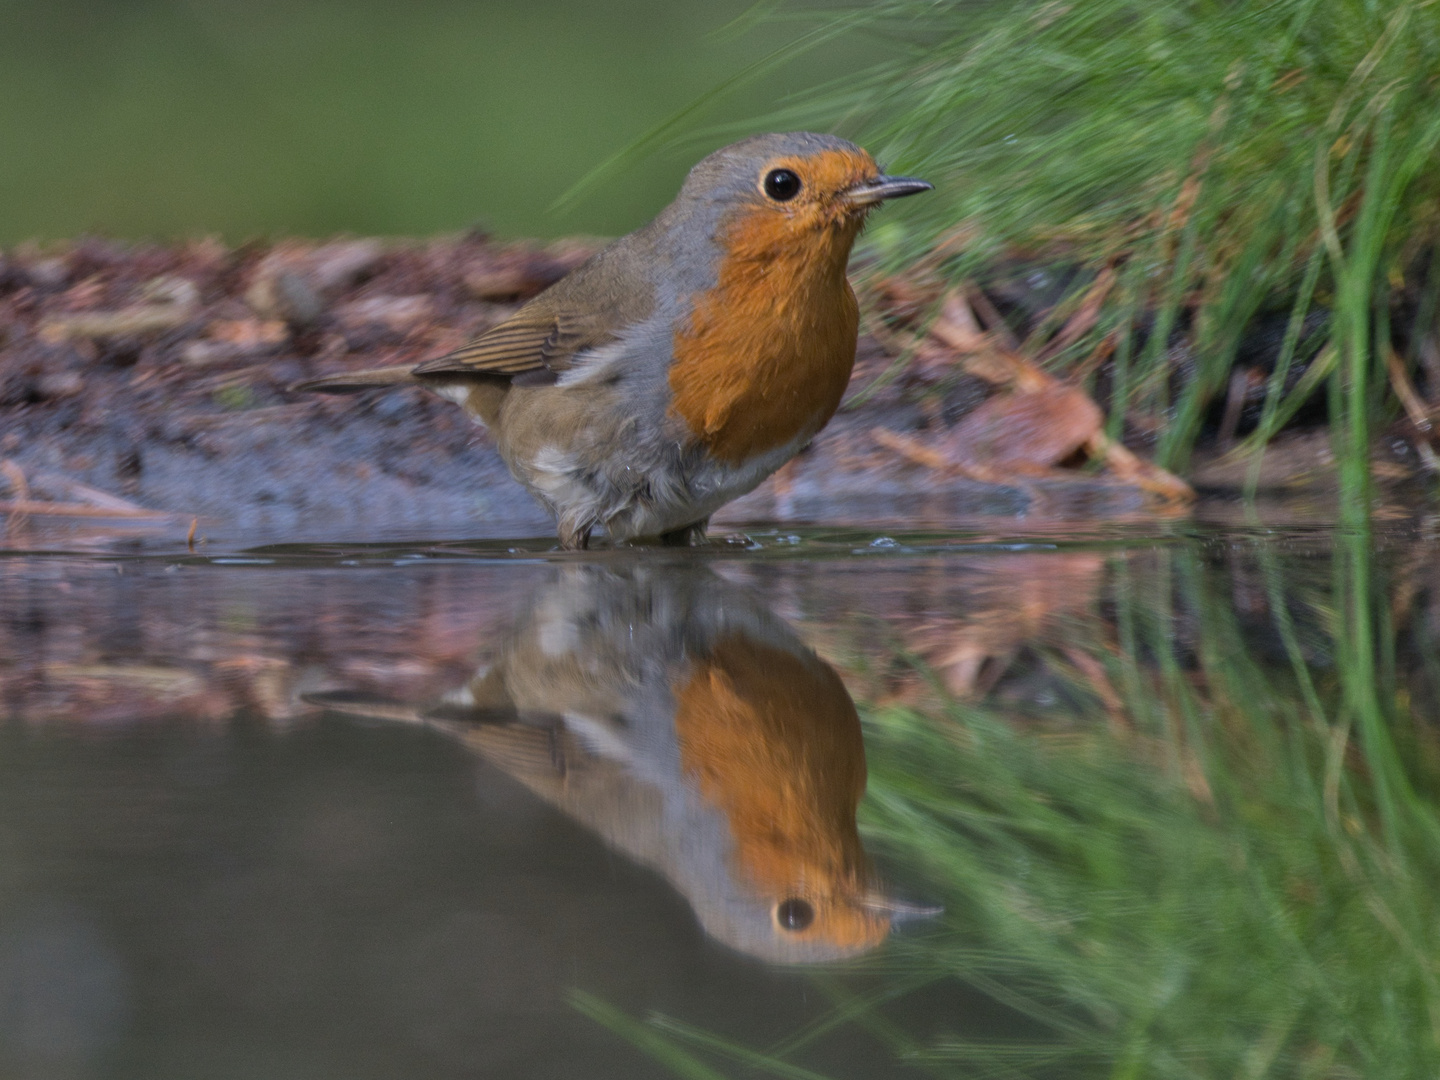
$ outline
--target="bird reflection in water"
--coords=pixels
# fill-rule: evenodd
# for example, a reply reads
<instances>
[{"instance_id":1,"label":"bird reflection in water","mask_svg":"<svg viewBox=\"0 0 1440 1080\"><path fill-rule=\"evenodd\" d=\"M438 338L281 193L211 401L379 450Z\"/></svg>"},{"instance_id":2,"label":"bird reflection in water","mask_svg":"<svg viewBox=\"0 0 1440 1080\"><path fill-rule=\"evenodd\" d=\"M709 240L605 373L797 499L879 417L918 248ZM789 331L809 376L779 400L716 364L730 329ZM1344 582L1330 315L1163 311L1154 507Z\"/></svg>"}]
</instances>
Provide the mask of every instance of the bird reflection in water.
<instances>
[{"instance_id":1,"label":"bird reflection in water","mask_svg":"<svg viewBox=\"0 0 1440 1080\"><path fill-rule=\"evenodd\" d=\"M517 629L500 645L492 663L440 702L418 708L346 691L308 695L308 701L348 714L420 722L447 732L631 858L662 873L688 900L706 932L727 946L774 963L816 963L857 956L882 944L895 921L936 912L890 899L879 891L857 833L855 813L867 779L864 749L856 708L837 674L751 594L700 568L654 563L621 570L593 566L563 567L537 594Z\"/></svg>"}]
</instances>

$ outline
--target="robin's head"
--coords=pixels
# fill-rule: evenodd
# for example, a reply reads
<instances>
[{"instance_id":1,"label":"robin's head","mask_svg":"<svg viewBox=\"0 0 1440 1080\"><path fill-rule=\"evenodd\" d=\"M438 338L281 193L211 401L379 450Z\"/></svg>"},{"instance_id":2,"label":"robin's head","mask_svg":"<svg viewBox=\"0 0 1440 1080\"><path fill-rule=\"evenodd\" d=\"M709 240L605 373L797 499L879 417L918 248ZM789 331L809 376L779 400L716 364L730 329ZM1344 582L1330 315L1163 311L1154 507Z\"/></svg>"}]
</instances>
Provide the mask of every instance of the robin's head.
<instances>
[{"instance_id":1,"label":"robin's head","mask_svg":"<svg viewBox=\"0 0 1440 1080\"><path fill-rule=\"evenodd\" d=\"M932 185L920 179L885 176L867 151L839 137L802 132L754 136L710 154L692 169L676 203L719 212L724 225L742 221L797 238L816 231L837 229L854 235L869 211L888 199L930 190Z\"/></svg>"}]
</instances>

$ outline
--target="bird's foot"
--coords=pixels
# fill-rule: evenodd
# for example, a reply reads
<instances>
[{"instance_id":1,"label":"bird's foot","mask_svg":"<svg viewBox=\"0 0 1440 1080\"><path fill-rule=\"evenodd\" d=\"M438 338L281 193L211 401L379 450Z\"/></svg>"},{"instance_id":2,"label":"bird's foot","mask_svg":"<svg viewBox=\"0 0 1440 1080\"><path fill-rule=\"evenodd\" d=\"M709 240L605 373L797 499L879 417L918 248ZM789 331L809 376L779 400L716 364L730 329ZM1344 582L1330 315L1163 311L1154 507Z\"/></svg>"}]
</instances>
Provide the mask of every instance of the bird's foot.
<instances>
[{"instance_id":1,"label":"bird's foot","mask_svg":"<svg viewBox=\"0 0 1440 1080\"><path fill-rule=\"evenodd\" d=\"M563 550L579 551L588 549L591 534L594 527L592 523L579 523L562 520L558 526L558 537L560 545Z\"/></svg>"},{"instance_id":2,"label":"bird's foot","mask_svg":"<svg viewBox=\"0 0 1440 1080\"><path fill-rule=\"evenodd\" d=\"M705 546L707 542L706 535L709 519L702 520L674 530L660 534L659 539L661 545L667 547L690 547Z\"/></svg>"}]
</instances>

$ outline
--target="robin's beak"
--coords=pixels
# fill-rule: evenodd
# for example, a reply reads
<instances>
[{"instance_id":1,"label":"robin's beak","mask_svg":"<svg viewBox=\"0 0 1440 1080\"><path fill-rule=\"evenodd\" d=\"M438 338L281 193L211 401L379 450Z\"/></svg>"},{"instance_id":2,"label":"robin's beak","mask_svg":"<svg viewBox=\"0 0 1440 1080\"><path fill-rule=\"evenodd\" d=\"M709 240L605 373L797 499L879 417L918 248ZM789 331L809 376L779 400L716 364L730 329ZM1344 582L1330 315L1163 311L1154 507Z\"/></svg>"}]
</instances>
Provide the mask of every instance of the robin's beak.
<instances>
[{"instance_id":1,"label":"robin's beak","mask_svg":"<svg viewBox=\"0 0 1440 1080\"><path fill-rule=\"evenodd\" d=\"M865 910L888 916L892 924L896 925L905 922L938 917L945 911L942 906L921 905L871 892L859 899L858 905Z\"/></svg>"},{"instance_id":2,"label":"robin's beak","mask_svg":"<svg viewBox=\"0 0 1440 1080\"><path fill-rule=\"evenodd\" d=\"M841 193L843 199L853 208L865 208L885 200L916 194L933 189L933 184L916 178L879 175L852 185Z\"/></svg>"}]
</instances>

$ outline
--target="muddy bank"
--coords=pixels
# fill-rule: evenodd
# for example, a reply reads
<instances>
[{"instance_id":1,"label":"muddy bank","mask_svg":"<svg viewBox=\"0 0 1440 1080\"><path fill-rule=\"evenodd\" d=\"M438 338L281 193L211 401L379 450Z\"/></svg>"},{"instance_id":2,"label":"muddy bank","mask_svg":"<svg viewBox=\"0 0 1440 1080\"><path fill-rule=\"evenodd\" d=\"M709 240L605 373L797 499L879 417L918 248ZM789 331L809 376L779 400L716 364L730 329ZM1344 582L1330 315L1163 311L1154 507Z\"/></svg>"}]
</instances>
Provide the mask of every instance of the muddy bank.
<instances>
[{"instance_id":1,"label":"muddy bank","mask_svg":"<svg viewBox=\"0 0 1440 1080\"><path fill-rule=\"evenodd\" d=\"M508 245L473 235L420 242L357 240L224 246L211 240L170 247L124 245L98 240L0 254L0 509L12 520L121 521L172 531L196 518L209 533L359 539L401 535L544 536L551 521L507 473L484 433L453 405L412 389L340 397L290 392L297 381L349 368L418 361L444 353L496 323L591 254L595 244ZM716 518L720 526L759 521L884 524L948 523L983 516L1065 519L1176 512L1184 492L1100 434L1101 413L1085 395L1022 361L984 353L985 335L960 297L946 309L925 351L901 361L872 335L863 335L850 395L837 418L795 462Z\"/></svg>"}]
</instances>

